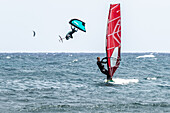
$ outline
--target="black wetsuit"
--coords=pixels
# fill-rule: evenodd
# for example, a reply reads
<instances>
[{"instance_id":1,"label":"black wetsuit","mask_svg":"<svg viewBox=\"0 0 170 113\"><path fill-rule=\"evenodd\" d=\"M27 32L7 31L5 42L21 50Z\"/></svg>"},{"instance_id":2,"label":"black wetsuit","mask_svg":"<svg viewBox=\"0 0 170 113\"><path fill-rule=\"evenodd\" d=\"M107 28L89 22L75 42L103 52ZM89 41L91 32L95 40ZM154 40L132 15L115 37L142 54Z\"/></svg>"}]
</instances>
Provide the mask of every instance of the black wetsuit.
<instances>
[{"instance_id":1,"label":"black wetsuit","mask_svg":"<svg viewBox=\"0 0 170 113\"><path fill-rule=\"evenodd\" d=\"M73 38L72 34L75 32L78 32L73 28L72 27L72 31L71 31L67 34L65 38L67 39L65 40L70 40L68 39Z\"/></svg>"},{"instance_id":2,"label":"black wetsuit","mask_svg":"<svg viewBox=\"0 0 170 113\"><path fill-rule=\"evenodd\" d=\"M107 80L111 79L111 75L110 77L108 70L105 69L103 64L101 63L107 63L107 61L105 62L102 60L107 59L107 57L103 58L101 61L97 61L97 64L100 70L103 74L107 75Z\"/></svg>"}]
</instances>

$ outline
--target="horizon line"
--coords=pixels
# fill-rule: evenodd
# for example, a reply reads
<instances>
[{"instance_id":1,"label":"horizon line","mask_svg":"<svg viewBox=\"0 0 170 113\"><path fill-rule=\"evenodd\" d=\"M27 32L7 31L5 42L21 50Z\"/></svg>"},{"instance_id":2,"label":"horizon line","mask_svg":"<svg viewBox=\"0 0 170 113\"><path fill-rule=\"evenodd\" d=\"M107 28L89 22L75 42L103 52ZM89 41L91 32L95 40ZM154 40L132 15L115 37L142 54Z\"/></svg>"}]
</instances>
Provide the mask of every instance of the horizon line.
<instances>
[{"instance_id":1,"label":"horizon line","mask_svg":"<svg viewBox=\"0 0 170 113\"><path fill-rule=\"evenodd\" d=\"M0 53L105 53L107 52L99 51L0 51ZM122 51L124 52L120 52L123 53L170 53L170 51Z\"/></svg>"}]
</instances>

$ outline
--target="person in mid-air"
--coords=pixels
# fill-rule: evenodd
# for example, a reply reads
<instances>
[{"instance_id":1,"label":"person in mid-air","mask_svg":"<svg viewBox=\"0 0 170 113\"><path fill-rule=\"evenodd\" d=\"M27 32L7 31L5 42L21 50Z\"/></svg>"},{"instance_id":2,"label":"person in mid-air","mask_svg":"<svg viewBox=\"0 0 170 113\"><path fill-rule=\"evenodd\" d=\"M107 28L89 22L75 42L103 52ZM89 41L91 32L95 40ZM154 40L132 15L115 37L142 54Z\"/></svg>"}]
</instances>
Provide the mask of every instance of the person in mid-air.
<instances>
[{"instance_id":1,"label":"person in mid-air","mask_svg":"<svg viewBox=\"0 0 170 113\"><path fill-rule=\"evenodd\" d=\"M75 28L71 27L72 31L68 32L66 36L64 37L66 38L62 38L59 34L60 40L59 41L63 42L63 39L69 40L69 39L74 37L71 35L79 30L75 30L77 29L74 27Z\"/></svg>"},{"instance_id":2,"label":"person in mid-air","mask_svg":"<svg viewBox=\"0 0 170 113\"><path fill-rule=\"evenodd\" d=\"M79 30L84 31L82 32L86 32L85 26L85 22L82 21L78 19L71 19L69 22L70 26L71 24L71 30L73 31L68 32L65 37L66 38L62 38L59 34L59 39L60 37L59 41L62 42L63 42L63 39L69 40L71 37L73 40L73 35L72 37L73 33L74 33L78 31Z\"/></svg>"},{"instance_id":3,"label":"person in mid-air","mask_svg":"<svg viewBox=\"0 0 170 113\"><path fill-rule=\"evenodd\" d=\"M65 40L70 40L68 39L73 38L72 34L78 31L76 29L71 27L72 31L71 31L68 33L67 34L65 38L67 39Z\"/></svg>"},{"instance_id":4,"label":"person in mid-air","mask_svg":"<svg viewBox=\"0 0 170 113\"><path fill-rule=\"evenodd\" d=\"M107 80L112 80L111 76L109 74L108 70L105 69L103 64L106 64L107 62L107 57L103 58L100 62L100 57L97 57L97 64L100 70L103 74L107 75ZM104 63L105 58L106 60Z\"/></svg>"}]
</instances>

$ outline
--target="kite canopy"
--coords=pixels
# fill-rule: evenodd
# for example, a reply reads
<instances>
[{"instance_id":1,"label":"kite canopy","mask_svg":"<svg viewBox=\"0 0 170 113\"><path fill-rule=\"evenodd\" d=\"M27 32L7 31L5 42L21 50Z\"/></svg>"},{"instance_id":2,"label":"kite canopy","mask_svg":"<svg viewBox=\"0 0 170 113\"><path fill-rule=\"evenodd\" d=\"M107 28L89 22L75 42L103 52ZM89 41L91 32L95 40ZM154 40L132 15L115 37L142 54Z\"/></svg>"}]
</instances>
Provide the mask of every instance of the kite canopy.
<instances>
[{"instance_id":1,"label":"kite canopy","mask_svg":"<svg viewBox=\"0 0 170 113\"><path fill-rule=\"evenodd\" d=\"M82 31L86 32L85 26L85 22L82 21L77 19L71 19L69 23L73 26L77 28Z\"/></svg>"}]
</instances>

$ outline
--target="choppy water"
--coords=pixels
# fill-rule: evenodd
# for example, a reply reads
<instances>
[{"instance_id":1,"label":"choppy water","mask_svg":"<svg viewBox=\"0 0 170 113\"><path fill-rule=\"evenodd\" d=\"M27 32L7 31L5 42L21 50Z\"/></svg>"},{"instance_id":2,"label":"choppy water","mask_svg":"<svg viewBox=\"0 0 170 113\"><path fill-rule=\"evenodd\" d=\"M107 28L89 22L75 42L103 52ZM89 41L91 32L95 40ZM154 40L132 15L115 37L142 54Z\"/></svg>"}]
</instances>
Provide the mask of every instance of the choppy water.
<instances>
[{"instance_id":1,"label":"choppy water","mask_svg":"<svg viewBox=\"0 0 170 113\"><path fill-rule=\"evenodd\" d=\"M170 112L170 54L161 54L155 53L150 56L144 56L150 53L123 53L121 63L119 68L116 72L114 77L122 82L131 81L128 79L135 79L139 81L135 83L130 83L113 85L104 83L106 76L100 73L96 64L96 56L104 57L106 54L88 53L40 53L1 53L0 56L0 113L53 113L58 112L75 113L80 112L87 113L104 112L102 113L129 112L129 113L136 112L142 112L157 113Z\"/></svg>"}]
</instances>

